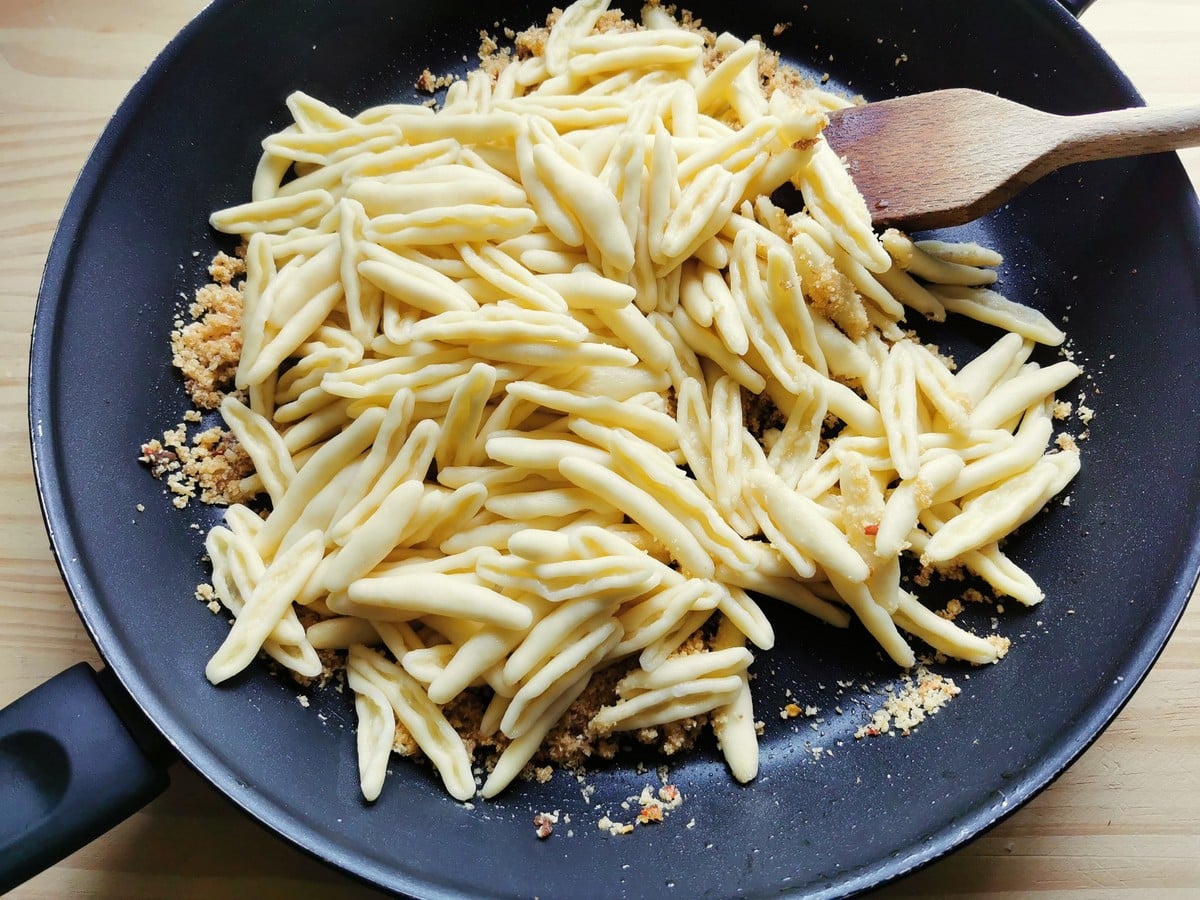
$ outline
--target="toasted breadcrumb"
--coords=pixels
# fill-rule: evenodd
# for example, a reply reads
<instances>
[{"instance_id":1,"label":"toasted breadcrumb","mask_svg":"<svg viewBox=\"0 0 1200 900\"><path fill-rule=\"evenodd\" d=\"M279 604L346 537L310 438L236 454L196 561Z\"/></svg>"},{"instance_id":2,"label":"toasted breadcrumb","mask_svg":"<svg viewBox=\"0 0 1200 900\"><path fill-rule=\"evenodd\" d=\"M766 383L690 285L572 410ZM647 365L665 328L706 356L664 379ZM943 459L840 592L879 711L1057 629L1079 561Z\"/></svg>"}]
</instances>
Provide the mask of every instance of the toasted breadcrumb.
<instances>
[{"instance_id":1,"label":"toasted breadcrumb","mask_svg":"<svg viewBox=\"0 0 1200 900\"><path fill-rule=\"evenodd\" d=\"M196 406L202 409L215 409L232 386L242 348L241 320L242 296L240 288L226 283L214 282L197 290L190 312L194 321L171 333L172 362L183 374L186 390Z\"/></svg>"},{"instance_id":2,"label":"toasted breadcrumb","mask_svg":"<svg viewBox=\"0 0 1200 900\"><path fill-rule=\"evenodd\" d=\"M543 812L536 814L533 819L537 837L544 840L550 836L553 832L553 826L559 822L559 813L556 811L552 813Z\"/></svg>"},{"instance_id":3,"label":"toasted breadcrumb","mask_svg":"<svg viewBox=\"0 0 1200 900\"><path fill-rule=\"evenodd\" d=\"M232 434L218 427L213 427L194 435L189 442L184 422L175 427L164 432L162 440L153 439L142 445L139 461L148 464L152 476L164 481L173 496L173 505L180 509L198 495L203 503L225 505L245 499L239 483L254 470L251 460Z\"/></svg>"},{"instance_id":4,"label":"toasted breadcrumb","mask_svg":"<svg viewBox=\"0 0 1200 900\"><path fill-rule=\"evenodd\" d=\"M212 585L205 583L198 585L195 594L196 598L205 604L208 609L214 614L218 614L221 609L221 604Z\"/></svg>"},{"instance_id":5,"label":"toasted breadcrumb","mask_svg":"<svg viewBox=\"0 0 1200 900\"><path fill-rule=\"evenodd\" d=\"M830 257L808 260L813 270L813 277L806 285L806 293L812 308L822 315L832 320L852 338L863 337L871 326L863 301L850 278L838 270Z\"/></svg>"},{"instance_id":6,"label":"toasted breadcrumb","mask_svg":"<svg viewBox=\"0 0 1200 900\"><path fill-rule=\"evenodd\" d=\"M480 30L480 45L478 53L481 69L490 76L493 82L498 78L500 73L514 60L513 48L500 46L499 41L485 30Z\"/></svg>"},{"instance_id":7,"label":"toasted breadcrumb","mask_svg":"<svg viewBox=\"0 0 1200 900\"><path fill-rule=\"evenodd\" d=\"M999 635L993 634L984 639L988 643L998 651L997 661L1007 655L1007 653L1011 646L1011 639Z\"/></svg>"},{"instance_id":8,"label":"toasted breadcrumb","mask_svg":"<svg viewBox=\"0 0 1200 900\"><path fill-rule=\"evenodd\" d=\"M634 832L634 825L630 823L625 823L611 819L608 815L604 815L598 820L597 825L600 830L608 831L612 835L622 835Z\"/></svg>"},{"instance_id":9,"label":"toasted breadcrumb","mask_svg":"<svg viewBox=\"0 0 1200 900\"><path fill-rule=\"evenodd\" d=\"M637 817L638 824L662 823L663 819L663 815L661 807L652 805L643 807Z\"/></svg>"},{"instance_id":10,"label":"toasted breadcrumb","mask_svg":"<svg viewBox=\"0 0 1200 900\"><path fill-rule=\"evenodd\" d=\"M240 256L230 256L222 252L218 252L209 265L208 270L210 276L216 284L227 286L232 285L233 279L245 275L246 267L244 259ZM245 248L239 248L243 254Z\"/></svg>"},{"instance_id":11,"label":"toasted breadcrumb","mask_svg":"<svg viewBox=\"0 0 1200 900\"><path fill-rule=\"evenodd\" d=\"M912 676L905 676L897 689L890 690L882 707L875 712L870 722L858 729L855 734L856 738L890 733L893 729L906 736L929 716L934 714L962 691L951 679L919 666Z\"/></svg>"},{"instance_id":12,"label":"toasted breadcrumb","mask_svg":"<svg viewBox=\"0 0 1200 900\"><path fill-rule=\"evenodd\" d=\"M949 621L954 621L964 608L962 601L958 598L951 598L943 610L936 611L937 615Z\"/></svg>"},{"instance_id":13,"label":"toasted breadcrumb","mask_svg":"<svg viewBox=\"0 0 1200 900\"><path fill-rule=\"evenodd\" d=\"M1075 438L1069 434L1064 432L1057 435L1054 442L1062 451L1078 453L1079 451Z\"/></svg>"},{"instance_id":14,"label":"toasted breadcrumb","mask_svg":"<svg viewBox=\"0 0 1200 900\"><path fill-rule=\"evenodd\" d=\"M457 79L457 75L449 74L437 76L433 74L427 67L421 73L416 80L414 86L419 90L423 92L432 94L441 89L447 87Z\"/></svg>"}]
</instances>

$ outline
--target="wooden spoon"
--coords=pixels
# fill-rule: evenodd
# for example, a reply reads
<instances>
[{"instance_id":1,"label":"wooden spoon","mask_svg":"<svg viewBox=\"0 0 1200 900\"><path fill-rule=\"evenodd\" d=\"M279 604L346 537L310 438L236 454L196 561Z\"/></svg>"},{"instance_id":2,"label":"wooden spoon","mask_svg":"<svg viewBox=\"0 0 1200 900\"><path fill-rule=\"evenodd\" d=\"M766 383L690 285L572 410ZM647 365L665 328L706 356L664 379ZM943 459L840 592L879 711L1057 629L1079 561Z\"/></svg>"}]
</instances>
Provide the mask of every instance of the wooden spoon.
<instances>
[{"instance_id":1,"label":"wooden spoon","mask_svg":"<svg viewBox=\"0 0 1200 900\"><path fill-rule=\"evenodd\" d=\"M949 89L884 101L834 112L823 134L835 150L845 158L854 181L864 195L874 223L915 230L959 225L993 210L1043 175L1070 163L1159 152L1200 145L1200 104L1159 109L1137 108L1077 116L1059 116L1035 110L984 92L967 89Z\"/></svg>"}]
</instances>

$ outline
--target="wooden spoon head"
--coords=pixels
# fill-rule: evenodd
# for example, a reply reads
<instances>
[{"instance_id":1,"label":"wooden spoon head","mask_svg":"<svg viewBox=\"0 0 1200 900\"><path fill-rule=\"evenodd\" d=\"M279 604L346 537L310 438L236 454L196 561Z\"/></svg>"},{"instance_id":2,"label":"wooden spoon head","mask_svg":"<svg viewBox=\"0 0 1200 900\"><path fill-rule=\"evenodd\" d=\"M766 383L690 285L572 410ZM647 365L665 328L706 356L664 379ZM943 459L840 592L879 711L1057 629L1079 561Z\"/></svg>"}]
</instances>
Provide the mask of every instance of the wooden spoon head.
<instances>
[{"instance_id":1,"label":"wooden spoon head","mask_svg":"<svg viewBox=\"0 0 1200 900\"><path fill-rule=\"evenodd\" d=\"M854 107L832 113L823 135L844 160L853 179L864 196L874 224L916 230L958 225L979 217L1001 205L1045 172L1035 166L1054 144L1048 124L1057 118L983 92L966 89L949 89Z\"/></svg>"}]
</instances>

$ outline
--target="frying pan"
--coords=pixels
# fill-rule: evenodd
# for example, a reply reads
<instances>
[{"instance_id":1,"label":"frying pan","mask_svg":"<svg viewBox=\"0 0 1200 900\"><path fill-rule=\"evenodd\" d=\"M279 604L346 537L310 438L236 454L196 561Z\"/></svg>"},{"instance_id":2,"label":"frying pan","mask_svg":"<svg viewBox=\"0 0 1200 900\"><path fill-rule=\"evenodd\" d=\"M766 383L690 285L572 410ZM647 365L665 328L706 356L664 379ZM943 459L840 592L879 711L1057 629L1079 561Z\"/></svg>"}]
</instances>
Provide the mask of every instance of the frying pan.
<instances>
[{"instance_id":1,"label":"frying pan","mask_svg":"<svg viewBox=\"0 0 1200 900\"><path fill-rule=\"evenodd\" d=\"M978 671L950 668L965 694L907 738L854 743L851 736L879 699L838 689L838 681L878 687L896 678L859 629L839 633L772 604L781 646L756 664L755 698L764 729L760 778L750 786L735 786L711 746L669 764L686 804L667 824L618 841L594 828L595 819L655 779L626 764L591 774L592 799L585 801L573 776L519 786L470 810L448 799L429 770L398 761L377 804L358 797L351 706L337 692L309 690L312 710L296 703L297 688L256 667L220 690L206 683L202 668L228 627L193 598L194 584L207 578L198 532L219 521L219 509L174 510L135 460L140 442L178 421L186 402L165 350L179 296L204 281L202 259L218 246L205 224L209 210L243 199L262 136L284 124L282 98L297 87L348 109L409 97L416 72L456 68L492 20L520 27L545 15L541 4L501 3L482 12L459 0L438 3L215 2L175 39L119 109L81 176L52 247L37 311L31 358L30 415L35 465L47 525L66 584L109 667L99 678L76 668L0 712L0 890L86 840L165 786L164 764L176 752L250 813L302 848L379 886L421 897L848 894L896 877L958 846L1012 810L1060 773L1116 714L1150 667L1182 612L1200 566L1200 463L1197 459L1200 215L1174 157L1102 163L1053 175L996 214L956 233L1004 250L1003 289L1058 318L1069 314L1073 350L1088 367L1087 403L1097 411L1070 506L1056 506L1013 538L1008 549L1047 591L1044 608L1007 613L1000 626L1017 644L1004 663ZM1064 9L1051 0L958 3L953 0L762 3L691 5L711 27L749 34L793 22L771 45L839 88L876 98L949 86L974 86L1059 113L1089 112L1139 102L1131 86ZM820 731L799 733L777 716L789 693L824 712ZM958 354L974 353L995 335L962 324L929 333ZM574 833L538 843L532 835L532 814L554 808L572 817Z\"/></svg>"}]
</instances>

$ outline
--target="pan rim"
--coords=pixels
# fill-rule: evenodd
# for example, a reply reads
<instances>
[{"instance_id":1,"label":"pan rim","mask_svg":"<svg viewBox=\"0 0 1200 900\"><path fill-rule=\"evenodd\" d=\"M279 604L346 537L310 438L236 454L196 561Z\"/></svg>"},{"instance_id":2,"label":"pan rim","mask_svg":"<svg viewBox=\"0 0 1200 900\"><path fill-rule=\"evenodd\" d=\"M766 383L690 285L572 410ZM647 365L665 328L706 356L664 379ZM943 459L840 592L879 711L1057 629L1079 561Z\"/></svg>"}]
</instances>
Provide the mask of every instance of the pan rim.
<instances>
[{"instance_id":1,"label":"pan rim","mask_svg":"<svg viewBox=\"0 0 1200 900\"><path fill-rule=\"evenodd\" d=\"M113 631L108 617L94 605L87 567L81 563L70 524L67 500L61 489L57 460L63 451L54 433L51 395L56 376L51 364L60 304L79 245L78 237L92 213L99 185L153 86L209 20L218 17L234 0L212 0L167 44L125 97L97 141L70 194L51 244L35 309L28 374L30 439L40 507L59 571L91 639L135 703L184 760L242 810L299 849L369 884L422 896L442 898L471 896L450 886L432 884L394 866L385 871L364 855L337 846L326 833L316 831L303 819L248 788L164 707L153 684L137 676L136 668ZM969 816L948 824L925 843L907 848L891 866L884 863L841 874L828 895L854 894L894 881L961 847L1005 819L1065 772L1095 741L1122 710L1153 667L1185 611L1200 574L1200 533L1194 533L1185 552L1185 564L1147 642L1127 658L1120 685L1080 718L1088 727L1073 729L1073 741L1024 772L1004 808L981 804ZM1094 39L1054 0L1039 0L1069 27L1075 29L1131 102L1141 103L1139 94ZM1187 224L1193 235L1200 235L1200 208L1193 199ZM1183 168L1175 158L1165 162L1182 181ZM1192 514L1200 525L1200 511Z\"/></svg>"}]
</instances>

